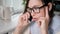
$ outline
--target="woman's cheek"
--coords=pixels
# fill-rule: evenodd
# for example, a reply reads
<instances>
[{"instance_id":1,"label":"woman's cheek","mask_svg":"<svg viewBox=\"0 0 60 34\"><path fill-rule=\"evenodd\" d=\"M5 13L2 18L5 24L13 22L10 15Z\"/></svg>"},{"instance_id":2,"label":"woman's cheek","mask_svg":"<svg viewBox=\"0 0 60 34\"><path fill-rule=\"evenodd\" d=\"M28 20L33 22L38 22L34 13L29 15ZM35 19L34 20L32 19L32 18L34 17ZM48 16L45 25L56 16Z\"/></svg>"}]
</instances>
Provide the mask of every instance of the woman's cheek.
<instances>
[{"instance_id":1,"label":"woman's cheek","mask_svg":"<svg viewBox=\"0 0 60 34\"><path fill-rule=\"evenodd\" d=\"M36 16L40 17L43 17L43 14L39 14Z\"/></svg>"},{"instance_id":2,"label":"woman's cheek","mask_svg":"<svg viewBox=\"0 0 60 34\"><path fill-rule=\"evenodd\" d=\"M44 17L46 15L44 13L40 13L39 15L40 17Z\"/></svg>"}]
</instances>

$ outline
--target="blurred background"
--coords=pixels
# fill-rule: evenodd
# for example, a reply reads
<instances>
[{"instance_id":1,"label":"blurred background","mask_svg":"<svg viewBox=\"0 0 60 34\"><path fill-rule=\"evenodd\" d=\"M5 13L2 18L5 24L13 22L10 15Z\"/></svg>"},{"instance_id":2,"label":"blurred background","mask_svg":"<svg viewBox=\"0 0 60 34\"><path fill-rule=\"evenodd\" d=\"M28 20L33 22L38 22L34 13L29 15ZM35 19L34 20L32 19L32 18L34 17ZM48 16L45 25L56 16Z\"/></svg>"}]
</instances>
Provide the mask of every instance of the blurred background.
<instances>
[{"instance_id":1,"label":"blurred background","mask_svg":"<svg viewBox=\"0 0 60 34\"><path fill-rule=\"evenodd\" d=\"M20 13L24 11L24 9L23 0L0 0L0 18L4 17L4 16L7 12L8 14L11 13L11 15L18 13Z\"/></svg>"},{"instance_id":2,"label":"blurred background","mask_svg":"<svg viewBox=\"0 0 60 34\"><path fill-rule=\"evenodd\" d=\"M13 34L11 32L14 30L18 22L17 23L19 15L22 13L23 13L24 9L25 4L24 6L24 0L0 0L0 34Z\"/></svg>"}]
</instances>

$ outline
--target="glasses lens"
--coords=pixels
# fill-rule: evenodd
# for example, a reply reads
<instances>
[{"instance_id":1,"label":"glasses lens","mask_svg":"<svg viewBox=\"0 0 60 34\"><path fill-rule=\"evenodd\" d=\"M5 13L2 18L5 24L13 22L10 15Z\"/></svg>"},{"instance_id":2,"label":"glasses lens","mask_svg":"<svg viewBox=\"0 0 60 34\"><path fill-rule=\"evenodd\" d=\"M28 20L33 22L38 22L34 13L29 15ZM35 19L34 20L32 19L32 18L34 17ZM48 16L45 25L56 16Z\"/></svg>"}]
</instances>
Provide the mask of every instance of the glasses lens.
<instances>
[{"instance_id":1,"label":"glasses lens","mask_svg":"<svg viewBox=\"0 0 60 34\"><path fill-rule=\"evenodd\" d=\"M28 8L27 11L31 13L32 10Z\"/></svg>"},{"instance_id":2,"label":"glasses lens","mask_svg":"<svg viewBox=\"0 0 60 34\"><path fill-rule=\"evenodd\" d=\"M35 11L33 12L39 12L39 8L32 9Z\"/></svg>"}]
</instances>

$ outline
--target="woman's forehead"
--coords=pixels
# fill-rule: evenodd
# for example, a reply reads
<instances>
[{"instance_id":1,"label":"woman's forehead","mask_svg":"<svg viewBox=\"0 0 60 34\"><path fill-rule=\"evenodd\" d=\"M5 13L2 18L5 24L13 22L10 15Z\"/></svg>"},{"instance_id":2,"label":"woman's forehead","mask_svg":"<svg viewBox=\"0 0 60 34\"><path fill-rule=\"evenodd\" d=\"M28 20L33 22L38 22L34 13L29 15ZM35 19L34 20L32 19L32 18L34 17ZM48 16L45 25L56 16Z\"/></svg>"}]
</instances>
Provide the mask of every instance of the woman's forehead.
<instances>
[{"instance_id":1,"label":"woman's forehead","mask_svg":"<svg viewBox=\"0 0 60 34\"><path fill-rule=\"evenodd\" d=\"M42 6L43 4L44 3L40 0L30 0L28 6L28 7L32 7L31 8L35 6Z\"/></svg>"}]
</instances>

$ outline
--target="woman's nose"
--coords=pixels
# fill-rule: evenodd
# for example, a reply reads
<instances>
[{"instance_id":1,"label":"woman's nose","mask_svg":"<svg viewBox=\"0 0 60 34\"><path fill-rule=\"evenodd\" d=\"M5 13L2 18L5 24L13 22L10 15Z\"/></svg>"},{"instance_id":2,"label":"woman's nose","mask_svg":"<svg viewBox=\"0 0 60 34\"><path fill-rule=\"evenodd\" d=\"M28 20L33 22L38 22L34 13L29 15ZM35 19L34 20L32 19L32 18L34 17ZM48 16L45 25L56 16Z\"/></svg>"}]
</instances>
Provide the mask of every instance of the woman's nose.
<instances>
[{"instance_id":1,"label":"woman's nose","mask_svg":"<svg viewBox=\"0 0 60 34\"><path fill-rule=\"evenodd\" d=\"M35 14L31 15L34 16L35 16Z\"/></svg>"},{"instance_id":2,"label":"woman's nose","mask_svg":"<svg viewBox=\"0 0 60 34\"><path fill-rule=\"evenodd\" d=\"M35 13L39 13L40 12L39 9L35 9L34 11Z\"/></svg>"},{"instance_id":3,"label":"woman's nose","mask_svg":"<svg viewBox=\"0 0 60 34\"><path fill-rule=\"evenodd\" d=\"M32 16L34 16L38 14L39 13L32 13Z\"/></svg>"},{"instance_id":4,"label":"woman's nose","mask_svg":"<svg viewBox=\"0 0 60 34\"><path fill-rule=\"evenodd\" d=\"M40 13L39 12L39 11L36 10L32 12L32 16L34 16Z\"/></svg>"}]
</instances>

